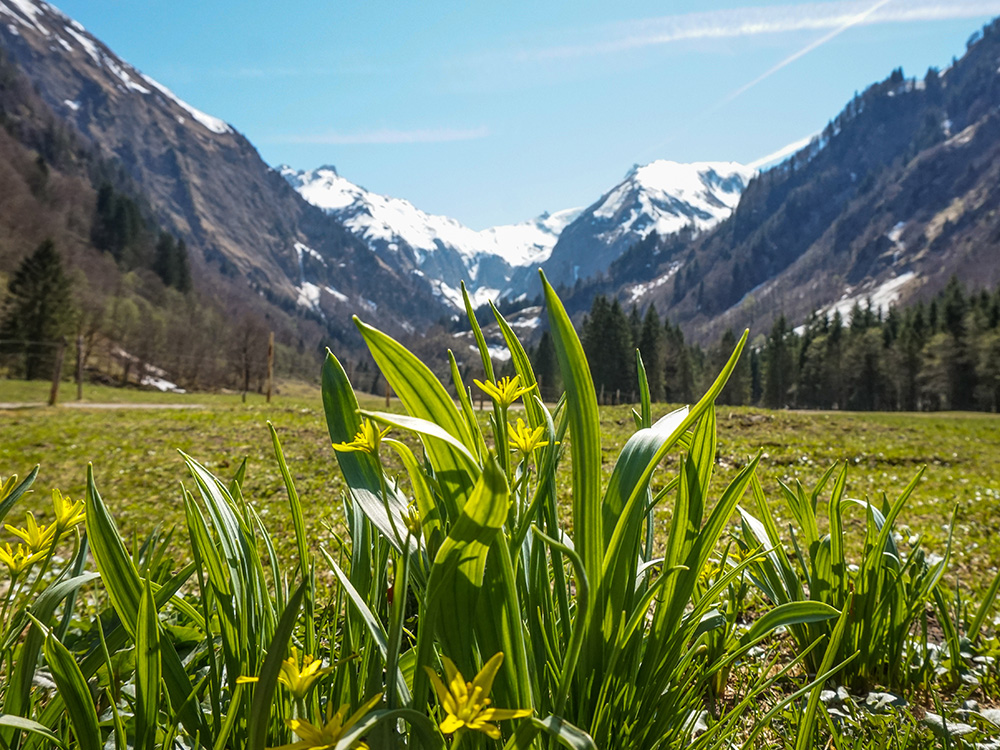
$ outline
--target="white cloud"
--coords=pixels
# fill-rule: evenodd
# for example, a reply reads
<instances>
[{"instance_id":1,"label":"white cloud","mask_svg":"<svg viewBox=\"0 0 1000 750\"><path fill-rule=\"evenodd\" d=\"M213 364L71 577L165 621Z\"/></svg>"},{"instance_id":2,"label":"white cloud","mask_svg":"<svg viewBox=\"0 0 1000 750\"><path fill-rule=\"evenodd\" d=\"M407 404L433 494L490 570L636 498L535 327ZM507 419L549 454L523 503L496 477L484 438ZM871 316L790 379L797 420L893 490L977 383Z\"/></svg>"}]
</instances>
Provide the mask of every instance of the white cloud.
<instances>
[{"instance_id":1,"label":"white cloud","mask_svg":"<svg viewBox=\"0 0 1000 750\"><path fill-rule=\"evenodd\" d=\"M614 53L690 40L720 39L803 31L835 30L845 26L937 21L976 18L1000 14L1000 0L895 0L880 4L872 11L872 0L835 0L833 1L730 9L651 18L604 28L597 40L523 52L522 56L530 59L572 57Z\"/></svg>"},{"instance_id":2,"label":"white cloud","mask_svg":"<svg viewBox=\"0 0 1000 750\"><path fill-rule=\"evenodd\" d=\"M330 132L321 134L300 134L281 136L269 139L273 143L298 144L355 145L437 143L472 140L484 138L489 135L489 129L483 126L478 128L464 129L448 128L407 130L381 129L351 133Z\"/></svg>"}]
</instances>

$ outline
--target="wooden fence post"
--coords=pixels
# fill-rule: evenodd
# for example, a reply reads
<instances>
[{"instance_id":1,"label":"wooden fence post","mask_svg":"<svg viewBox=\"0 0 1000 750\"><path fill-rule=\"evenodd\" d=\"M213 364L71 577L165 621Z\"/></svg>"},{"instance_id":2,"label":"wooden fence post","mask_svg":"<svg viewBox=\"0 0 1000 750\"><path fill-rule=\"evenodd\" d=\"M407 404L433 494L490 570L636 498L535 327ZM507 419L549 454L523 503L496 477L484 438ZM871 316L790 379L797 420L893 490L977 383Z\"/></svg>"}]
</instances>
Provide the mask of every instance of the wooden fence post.
<instances>
[{"instance_id":1,"label":"wooden fence post","mask_svg":"<svg viewBox=\"0 0 1000 750\"><path fill-rule=\"evenodd\" d=\"M266 402L270 404L272 395L273 375L274 349L274 333L272 330L269 335L268 346L267 373L267 379Z\"/></svg>"},{"instance_id":2,"label":"wooden fence post","mask_svg":"<svg viewBox=\"0 0 1000 750\"><path fill-rule=\"evenodd\" d=\"M66 345L66 340L64 336L57 346L56 359L48 404L52 406L56 405L58 398L58 393L61 377Z\"/></svg>"},{"instance_id":3,"label":"wooden fence post","mask_svg":"<svg viewBox=\"0 0 1000 750\"><path fill-rule=\"evenodd\" d=\"M83 356L83 335L78 333L76 341L77 357L76 367L77 401L81 401L83 397L83 371L84 367Z\"/></svg>"},{"instance_id":4,"label":"wooden fence post","mask_svg":"<svg viewBox=\"0 0 1000 750\"><path fill-rule=\"evenodd\" d=\"M385 406L387 410L390 406L391 388L387 381L386 383L385 388Z\"/></svg>"}]
</instances>

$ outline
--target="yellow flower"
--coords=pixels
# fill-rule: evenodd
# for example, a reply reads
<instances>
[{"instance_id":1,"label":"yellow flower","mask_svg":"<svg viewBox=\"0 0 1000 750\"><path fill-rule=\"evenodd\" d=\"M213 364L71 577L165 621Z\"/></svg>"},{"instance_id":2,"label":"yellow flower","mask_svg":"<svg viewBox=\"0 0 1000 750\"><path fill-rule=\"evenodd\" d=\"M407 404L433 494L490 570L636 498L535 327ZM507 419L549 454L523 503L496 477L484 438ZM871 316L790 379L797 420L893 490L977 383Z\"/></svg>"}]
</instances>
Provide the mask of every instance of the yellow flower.
<instances>
[{"instance_id":1,"label":"yellow flower","mask_svg":"<svg viewBox=\"0 0 1000 750\"><path fill-rule=\"evenodd\" d=\"M712 561L707 561L699 574L699 583L706 588L709 588L715 580L720 572L718 564Z\"/></svg>"},{"instance_id":2,"label":"yellow flower","mask_svg":"<svg viewBox=\"0 0 1000 750\"><path fill-rule=\"evenodd\" d=\"M11 533L23 540L32 554L47 551L54 540L55 534L55 525L46 526L37 524L32 512L26 511L26 526L22 529L6 524L5 528Z\"/></svg>"},{"instance_id":3,"label":"yellow flower","mask_svg":"<svg viewBox=\"0 0 1000 750\"><path fill-rule=\"evenodd\" d=\"M542 426L532 430L526 426L523 419L518 418L516 427L509 424L509 439L514 448L526 456L532 453L534 449L548 445L548 441L543 441L544 429Z\"/></svg>"},{"instance_id":4,"label":"yellow flower","mask_svg":"<svg viewBox=\"0 0 1000 750\"><path fill-rule=\"evenodd\" d=\"M377 455L381 440L388 432L390 428L380 431L371 420L365 419L351 442L334 443L332 447L337 451L344 452L357 451Z\"/></svg>"},{"instance_id":5,"label":"yellow flower","mask_svg":"<svg viewBox=\"0 0 1000 750\"><path fill-rule=\"evenodd\" d=\"M381 701L382 695L378 694L364 704L353 714L345 720L349 707L346 703L336 713L332 715L332 704L328 704L326 723L319 728L301 719L286 720L286 724L301 740L272 750L330 750L336 746L346 732L360 719ZM368 749L368 745L358 739L351 747Z\"/></svg>"},{"instance_id":6,"label":"yellow flower","mask_svg":"<svg viewBox=\"0 0 1000 750\"><path fill-rule=\"evenodd\" d=\"M491 702L488 695L504 657L503 652L498 652L484 666L471 683L467 683L452 661L446 657L442 657L448 683L447 688L437 673L428 667L424 667L429 675L440 702L447 715L440 725L443 734L450 734L459 730L470 729L483 732L493 739L499 739L501 735L498 727L489 722L525 717L532 713L532 709L500 709L487 707Z\"/></svg>"},{"instance_id":7,"label":"yellow flower","mask_svg":"<svg viewBox=\"0 0 1000 750\"><path fill-rule=\"evenodd\" d=\"M322 662L309 655L305 655L300 668L298 651L293 647L291 657L283 661L278 677L278 681L286 686L297 699L303 699L313 685L321 678L332 671L332 667L322 667Z\"/></svg>"},{"instance_id":8,"label":"yellow flower","mask_svg":"<svg viewBox=\"0 0 1000 750\"><path fill-rule=\"evenodd\" d=\"M0 548L0 562L7 566L10 573L11 577L15 577L28 568L35 562L45 556L45 552L30 553L19 543L15 551L8 542L4 548Z\"/></svg>"},{"instance_id":9,"label":"yellow flower","mask_svg":"<svg viewBox=\"0 0 1000 750\"><path fill-rule=\"evenodd\" d=\"M409 504L403 518L404 522L408 531L414 538L419 539L422 531L420 515L418 510L413 504Z\"/></svg>"},{"instance_id":10,"label":"yellow flower","mask_svg":"<svg viewBox=\"0 0 1000 750\"><path fill-rule=\"evenodd\" d=\"M53 489L52 494L53 507L55 516L54 526L61 531L65 531L80 523L85 520L84 502L80 500L72 503L68 497L64 497L58 489Z\"/></svg>"},{"instance_id":11,"label":"yellow flower","mask_svg":"<svg viewBox=\"0 0 1000 750\"><path fill-rule=\"evenodd\" d=\"M278 676L278 682L285 685L295 698L302 700L318 680L332 671L333 667L322 667L322 662L309 655L305 655L300 666L299 654L296 648L292 647L292 655L283 661ZM242 675L237 677L237 684L256 683L260 678Z\"/></svg>"},{"instance_id":12,"label":"yellow flower","mask_svg":"<svg viewBox=\"0 0 1000 750\"><path fill-rule=\"evenodd\" d=\"M515 375L513 379L504 377L495 383L489 381L483 382L475 378L473 382L502 408L507 408L521 396L531 391L536 386L520 387L519 375Z\"/></svg>"},{"instance_id":13,"label":"yellow flower","mask_svg":"<svg viewBox=\"0 0 1000 750\"><path fill-rule=\"evenodd\" d=\"M752 547L748 546L745 550L741 544L737 544L734 549L732 549L730 553L735 565L738 565L753 557L759 553L761 549L759 545Z\"/></svg>"}]
</instances>

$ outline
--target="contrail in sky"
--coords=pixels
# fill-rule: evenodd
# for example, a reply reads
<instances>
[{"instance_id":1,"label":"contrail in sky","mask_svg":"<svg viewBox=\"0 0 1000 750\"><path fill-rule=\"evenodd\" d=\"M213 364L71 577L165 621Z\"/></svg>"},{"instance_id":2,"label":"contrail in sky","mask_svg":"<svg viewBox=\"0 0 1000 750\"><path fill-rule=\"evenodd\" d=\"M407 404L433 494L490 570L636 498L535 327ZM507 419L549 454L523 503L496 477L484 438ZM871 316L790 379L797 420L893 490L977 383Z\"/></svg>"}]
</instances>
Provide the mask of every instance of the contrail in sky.
<instances>
[{"instance_id":1,"label":"contrail in sky","mask_svg":"<svg viewBox=\"0 0 1000 750\"><path fill-rule=\"evenodd\" d=\"M518 57L528 60L568 58L616 53L686 41L728 39L790 32L834 30L845 26L938 21L987 17L1000 14L1000 0L908 0L885 7L887 3L879 3L873 11L864 0L835 0L831 2L816 2L729 9L673 15L599 27L588 32L596 39L538 49L520 51Z\"/></svg>"},{"instance_id":2,"label":"contrail in sky","mask_svg":"<svg viewBox=\"0 0 1000 750\"><path fill-rule=\"evenodd\" d=\"M849 29L862 23L881 8L888 4L893 0L880 0L866 10L850 18L828 33L790 55L754 79L733 91L708 110L706 114L714 111L728 103L802 57L838 36Z\"/></svg>"},{"instance_id":3,"label":"contrail in sky","mask_svg":"<svg viewBox=\"0 0 1000 750\"><path fill-rule=\"evenodd\" d=\"M703 120L779 71L853 27L863 24L877 12L889 4L893 0L880 0L872 5L841 20L840 24L831 31L796 51L750 81L742 85L719 100L689 121L684 129L687 130ZM654 147L658 150L676 138L679 134L675 134L670 138ZM755 164L762 163L760 159Z\"/></svg>"}]
</instances>

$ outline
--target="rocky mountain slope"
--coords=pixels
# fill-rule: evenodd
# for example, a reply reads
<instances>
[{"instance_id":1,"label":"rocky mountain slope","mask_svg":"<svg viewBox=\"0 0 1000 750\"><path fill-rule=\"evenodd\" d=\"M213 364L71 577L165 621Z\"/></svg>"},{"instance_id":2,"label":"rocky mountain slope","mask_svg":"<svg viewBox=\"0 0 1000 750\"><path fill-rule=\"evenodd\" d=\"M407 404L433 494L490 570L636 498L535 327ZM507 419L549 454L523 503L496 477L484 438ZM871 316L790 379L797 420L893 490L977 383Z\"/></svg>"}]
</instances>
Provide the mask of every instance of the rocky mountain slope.
<instances>
[{"instance_id":1,"label":"rocky mountain slope","mask_svg":"<svg viewBox=\"0 0 1000 750\"><path fill-rule=\"evenodd\" d=\"M995 22L973 38L965 55L944 72L932 70L920 79L906 78L900 70L856 96L811 144L780 165L751 180L731 217L707 234L683 242L673 238L634 247L609 269L611 279L578 291L580 308L598 289L614 291L624 301L642 306L652 304L704 341L715 340L726 328L750 326L757 332L765 331L779 311L798 322L814 311L848 311L856 300L882 306L938 291L952 275L975 287L1000 283L1000 23Z\"/></svg>"},{"instance_id":2,"label":"rocky mountain slope","mask_svg":"<svg viewBox=\"0 0 1000 750\"><path fill-rule=\"evenodd\" d=\"M101 154L117 161L147 198L159 221L187 242L200 283L256 293L286 311L305 313L323 319L333 333L349 327L348 312L360 311L397 332L417 323L436 320L446 310L423 279L384 263L334 219L303 200L280 175L263 162L251 143L227 123L197 110L125 62L73 20L46 3L29 0L0 0L0 45L35 86L45 103Z\"/></svg>"}]
</instances>

